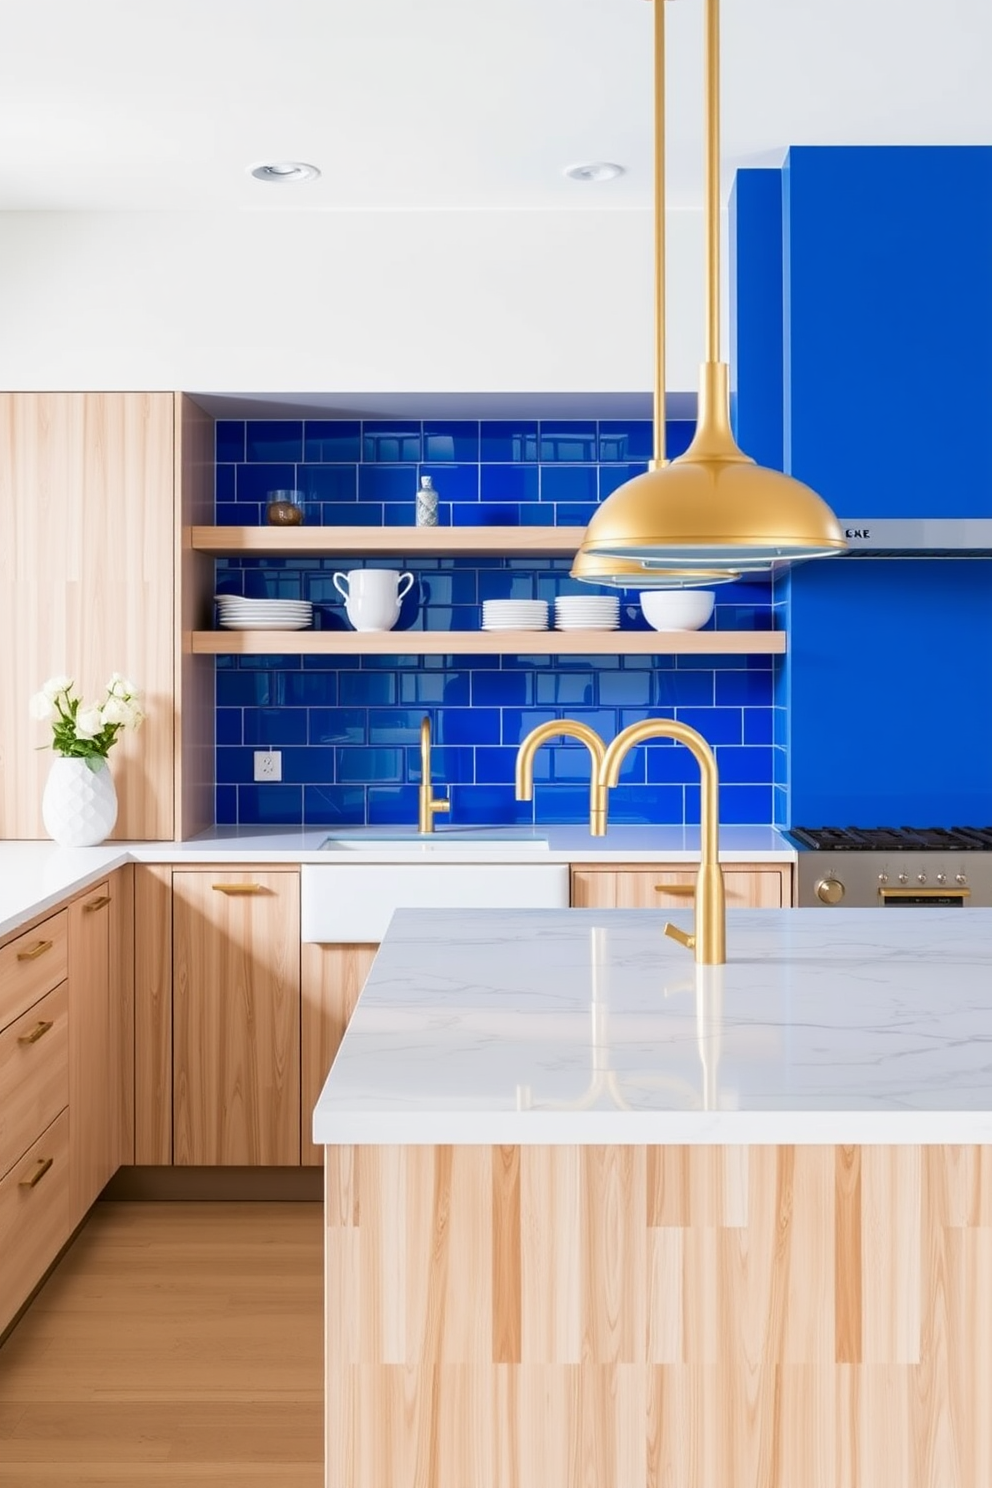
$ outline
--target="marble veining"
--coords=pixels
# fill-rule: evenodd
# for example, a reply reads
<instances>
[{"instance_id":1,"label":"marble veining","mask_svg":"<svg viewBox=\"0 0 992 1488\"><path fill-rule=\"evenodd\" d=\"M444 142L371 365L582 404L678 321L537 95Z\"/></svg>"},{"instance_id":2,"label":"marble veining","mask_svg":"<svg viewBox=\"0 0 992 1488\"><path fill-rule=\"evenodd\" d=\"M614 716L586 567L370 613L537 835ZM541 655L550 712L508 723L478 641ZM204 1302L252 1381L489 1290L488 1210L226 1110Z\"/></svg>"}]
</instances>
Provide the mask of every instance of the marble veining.
<instances>
[{"instance_id":1,"label":"marble veining","mask_svg":"<svg viewBox=\"0 0 992 1488\"><path fill-rule=\"evenodd\" d=\"M316 1142L550 1142L992 1142L992 910L732 910L728 916L728 965L702 968L662 933L664 916L650 910L399 911L391 923L313 1117ZM683 911L671 917L688 929L692 916Z\"/></svg>"}]
</instances>

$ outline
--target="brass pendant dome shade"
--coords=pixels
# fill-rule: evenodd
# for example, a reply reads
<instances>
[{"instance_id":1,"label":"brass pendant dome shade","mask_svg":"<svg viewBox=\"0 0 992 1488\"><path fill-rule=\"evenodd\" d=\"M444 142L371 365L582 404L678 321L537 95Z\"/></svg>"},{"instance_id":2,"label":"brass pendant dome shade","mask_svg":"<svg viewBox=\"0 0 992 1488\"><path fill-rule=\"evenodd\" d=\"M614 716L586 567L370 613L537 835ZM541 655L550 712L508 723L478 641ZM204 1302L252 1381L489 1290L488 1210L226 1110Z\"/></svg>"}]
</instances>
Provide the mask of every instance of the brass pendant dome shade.
<instances>
[{"instance_id":1,"label":"brass pendant dome shade","mask_svg":"<svg viewBox=\"0 0 992 1488\"><path fill-rule=\"evenodd\" d=\"M833 511L812 489L782 472L759 466L739 448L732 434L729 411L729 368L719 357L719 0L706 0L706 233L707 245L706 362L702 365L696 433L687 451L670 463L664 459L664 80L663 13L665 0L655 0L655 205L657 328L656 342L655 455L648 472L623 483L602 504L589 523L572 574L583 579L598 571L612 576L591 581L648 587L653 569L656 588L719 582L714 572L731 579L781 564L842 553L847 546ZM620 564L636 565L627 579Z\"/></svg>"}]
</instances>

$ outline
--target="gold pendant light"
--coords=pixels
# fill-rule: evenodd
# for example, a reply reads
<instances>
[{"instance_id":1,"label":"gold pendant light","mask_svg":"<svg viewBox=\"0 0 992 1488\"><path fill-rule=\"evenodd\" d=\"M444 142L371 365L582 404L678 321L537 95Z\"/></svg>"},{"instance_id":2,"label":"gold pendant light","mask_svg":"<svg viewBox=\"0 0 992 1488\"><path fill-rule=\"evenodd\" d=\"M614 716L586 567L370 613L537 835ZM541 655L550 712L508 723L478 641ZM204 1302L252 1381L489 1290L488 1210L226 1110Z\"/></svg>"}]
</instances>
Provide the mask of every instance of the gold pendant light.
<instances>
[{"instance_id":1,"label":"gold pendant light","mask_svg":"<svg viewBox=\"0 0 992 1488\"><path fill-rule=\"evenodd\" d=\"M611 559L653 566L656 575L667 571L687 576L682 582L702 583L701 571L716 570L731 578L790 562L844 552L847 547L836 518L825 502L810 487L778 471L759 466L739 448L730 427L729 366L720 361L719 288L719 0L706 0L706 362L702 365L696 433L687 451L670 463L664 459L664 352L656 352L655 455L647 472L625 483L609 496L589 522L576 562L577 570L595 560ZM656 44L655 122L655 217L657 264L658 345L663 343L664 267L663 115L664 111L662 17L665 0L654 0Z\"/></svg>"}]
</instances>

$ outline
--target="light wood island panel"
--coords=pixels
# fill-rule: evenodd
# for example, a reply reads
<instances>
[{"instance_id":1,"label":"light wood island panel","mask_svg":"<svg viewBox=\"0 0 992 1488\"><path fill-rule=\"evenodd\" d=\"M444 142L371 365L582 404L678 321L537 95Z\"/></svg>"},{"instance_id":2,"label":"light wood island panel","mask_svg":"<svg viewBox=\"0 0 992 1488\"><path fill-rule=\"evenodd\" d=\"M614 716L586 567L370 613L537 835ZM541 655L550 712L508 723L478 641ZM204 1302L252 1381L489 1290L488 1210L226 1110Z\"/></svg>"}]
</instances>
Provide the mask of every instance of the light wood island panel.
<instances>
[{"instance_id":1,"label":"light wood island panel","mask_svg":"<svg viewBox=\"0 0 992 1488\"><path fill-rule=\"evenodd\" d=\"M846 1488L988 1488L992 1474L992 1149L984 1146L748 1146L327 1147L326 1151L326 1488Z\"/></svg>"}]
</instances>

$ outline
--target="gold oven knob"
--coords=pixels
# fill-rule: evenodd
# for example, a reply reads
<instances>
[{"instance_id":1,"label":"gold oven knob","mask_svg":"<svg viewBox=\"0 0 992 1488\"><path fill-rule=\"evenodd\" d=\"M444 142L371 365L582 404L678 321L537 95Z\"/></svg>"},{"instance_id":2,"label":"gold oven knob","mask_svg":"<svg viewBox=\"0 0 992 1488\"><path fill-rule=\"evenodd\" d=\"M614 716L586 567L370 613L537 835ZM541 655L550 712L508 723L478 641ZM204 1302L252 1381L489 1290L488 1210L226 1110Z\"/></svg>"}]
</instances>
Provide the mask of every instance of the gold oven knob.
<instances>
[{"instance_id":1,"label":"gold oven knob","mask_svg":"<svg viewBox=\"0 0 992 1488\"><path fill-rule=\"evenodd\" d=\"M845 893L844 885L837 879L829 877L818 881L815 886L816 895L824 903L834 905L841 901Z\"/></svg>"}]
</instances>

